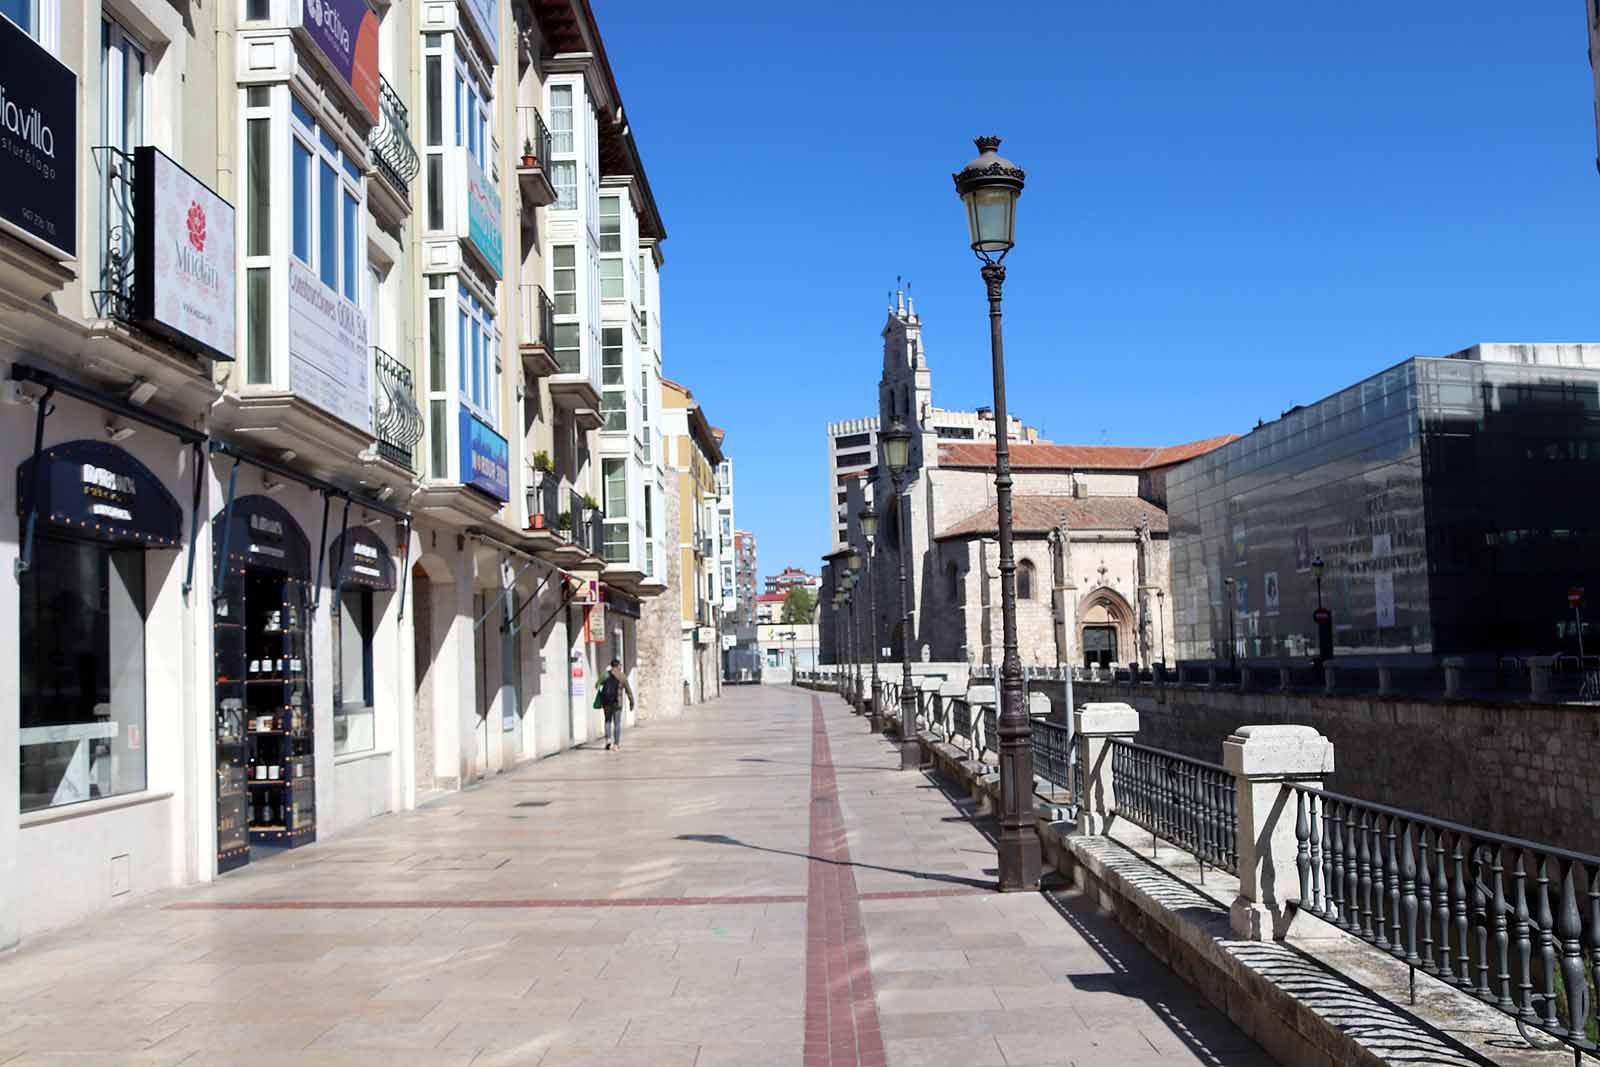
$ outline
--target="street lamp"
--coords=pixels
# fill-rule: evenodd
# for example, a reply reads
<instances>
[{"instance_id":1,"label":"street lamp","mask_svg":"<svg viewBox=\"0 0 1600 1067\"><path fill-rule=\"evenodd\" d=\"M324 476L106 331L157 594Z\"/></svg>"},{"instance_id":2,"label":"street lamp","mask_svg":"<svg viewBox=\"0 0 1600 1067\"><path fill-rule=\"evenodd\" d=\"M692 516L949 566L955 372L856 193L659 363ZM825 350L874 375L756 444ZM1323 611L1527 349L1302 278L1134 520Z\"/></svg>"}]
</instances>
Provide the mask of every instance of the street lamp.
<instances>
[{"instance_id":1,"label":"street lamp","mask_svg":"<svg viewBox=\"0 0 1600 1067\"><path fill-rule=\"evenodd\" d=\"M1225 605L1229 626L1229 655L1230 671L1237 672L1237 649L1235 627L1235 620L1237 604L1235 597L1235 580L1232 576L1224 578L1225 590Z\"/></svg>"},{"instance_id":2,"label":"street lamp","mask_svg":"<svg viewBox=\"0 0 1600 1067\"><path fill-rule=\"evenodd\" d=\"M1158 636L1160 660L1164 672L1166 666L1165 655L1164 624L1164 590L1159 588L1155 591L1158 602L1157 618L1158 622Z\"/></svg>"},{"instance_id":3,"label":"street lamp","mask_svg":"<svg viewBox=\"0 0 1600 1067\"><path fill-rule=\"evenodd\" d=\"M840 696L845 696L845 682L846 674L844 666L845 643L843 639L845 625L844 612L844 591L841 581L836 580L832 601L834 611L835 631L835 665L836 669L835 676L836 688Z\"/></svg>"},{"instance_id":4,"label":"street lamp","mask_svg":"<svg viewBox=\"0 0 1600 1067\"><path fill-rule=\"evenodd\" d=\"M902 769L916 769L921 767L921 750L915 736L915 698L910 665L910 649L912 630L912 607L910 599L906 558L911 546L906 542L910 523L904 522L903 495L904 483L909 470L911 433L899 416L895 416L888 427L879 431L883 463L890 473L896 509L896 527L900 540L897 550L898 580L901 611L901 654L902 672L898 731L900 741Z\"/></svg>"},{"instance_id":5,"label":"street lamp","mask_svg":"<svg viewBox=\"0 0 1600 1067\"><path fill-rule=\"evenodd\" d=\"M971 247L980 260L988 297L994 398L996 486L1003 622L1003 658L999 717L1001 822L998 851L999 887L1002 891L1031 890L1038 885L1041 867L1040 846L1032 814L1033 783L1030 721L1024 705L1024 686L1018 648L1014 549L1001 302L1006 271L1002 261L1013 245L1016 202L1023 189L1025 172L997 154L1000 138L987 135L974 140L980 154L952 178L966 209Z\"/></svg>"},{"instance_id":6,"label":"street lamp","mask_svg":"<svg viewBox=\"0 0 1600 1067\"><path fill-rule=\"evenodd\" d=\"M878 627L878 609L876 601L877 585L872 573L872 563L877 520L876 512L868 504L857 514L858 522L866 547L866 563L865 578L869 593L871 656L871 713L869 725L873 732L881 732L883 725L882 692L878 668L878 661L881 648ZM852 554L852 566L859 557L856 553Z\"/></svg>"},{"instance_id":7,"label":"street lamp","mask_svg":"<svg viewBox=\"0 0 1600 1067\"><path fill-rule=\"evenodd\" d=\"M1314 617L1318 630L1318 650L1317 663L1320 668L1333 656L1333 642L1331 614L1324 606L1322 586L1325 564L1321 556L1317 555L1312 561L1312 569L1315 577L1317 596L1317 607Z\"/></svg>"},{"instance_id":8,"label":"street lamp","mask_svg":"<svg viewBox=\"0 0 1600 1067\"><path fill-rule=\"evenodd\" d=\"M848 692L847 699L853 710L859 712L860 695L859 672L859 651L856 644L859 628L854 616L855 606L854 586L855 582L855 575L847 570L842 580L845 592L846 640L849 659L849 667L847 688Z\"/></svg>"}]
</instances>

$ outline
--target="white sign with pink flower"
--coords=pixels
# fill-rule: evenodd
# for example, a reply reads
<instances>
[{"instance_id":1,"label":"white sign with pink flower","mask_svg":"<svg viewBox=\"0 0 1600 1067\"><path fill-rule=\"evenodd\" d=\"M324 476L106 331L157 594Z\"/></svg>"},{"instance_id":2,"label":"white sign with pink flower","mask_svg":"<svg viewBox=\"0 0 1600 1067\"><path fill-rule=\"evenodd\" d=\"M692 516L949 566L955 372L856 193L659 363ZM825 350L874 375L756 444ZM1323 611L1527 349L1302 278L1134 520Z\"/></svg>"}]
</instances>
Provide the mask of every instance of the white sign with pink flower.
<instances>
[{"instance_id":1,"label":"white sign with pink flower","mask_svg":"<svg viewBox=\"0 0 1600 1067\"><path fill-rule=\"evenodd\" d=\"M165 155L150 147L139 148L137 197L145 208L138 219L141 250L139 316L167 332L195 341L217 359L235 359L236 299L235 274L235 208Z\"/></svg>"}]
</instances>

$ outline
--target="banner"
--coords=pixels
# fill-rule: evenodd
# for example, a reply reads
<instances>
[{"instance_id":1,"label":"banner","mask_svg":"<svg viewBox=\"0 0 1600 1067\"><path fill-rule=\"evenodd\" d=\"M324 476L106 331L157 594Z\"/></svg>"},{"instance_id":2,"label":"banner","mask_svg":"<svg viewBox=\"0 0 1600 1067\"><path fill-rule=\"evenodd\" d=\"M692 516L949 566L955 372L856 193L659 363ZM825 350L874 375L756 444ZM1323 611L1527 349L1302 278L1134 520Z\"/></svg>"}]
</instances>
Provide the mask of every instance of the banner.
<instances>
[{"instance_id":1,"label":"banner","mask_svg":"<svg viewBox=\"0 0 1600 1067\"><path fill-rule=\"evenodd\" d=\"M77 133L78 77L11 21L0 17L0 190L0 218L27 236L46 245L68 259L76 256Z\"/></svg>"},{"instance_id":2,"label":"banner","mask_svg":"<svg viewBox=\"0 0 1600 1067\"><path fill-rule=\"evenodd\" d=\"M322 283L313 271L292 255L288 258L289 381L289 391L369 434L373 432L367 318L358 307Z\"/></svg>"},{"instance_id":3,"label":"banner","mask_svg":"<svg viewBox=\"0 0 1600 1067\"><path fill-rule=\"evenodd\" d=\"M502 274L501 204L498 192L472 156L463 149L467 202L467 238L497 277Z\"/></svg>"},{"instance_id":4,"label":"banner","mask_svg":"<svg viewBox=\"0 0 1600 1067\"><path fill-rule=\"evenodd\" d=\"M235 208L158 149L144 145L135 150L135 239L134 316L146 327L197 346L214 359L235 359Z\"/></svg>"},{"instance_id":5,"label":"banner","mask_svg":"<svg viewBox=\"0 0 1600 1067\"><path fill-rule=\"evenodd\" d=\"M374 120L379 117L379 24L377 16L364 0L303 0L301 26L310 40L322 54L331 70L341 79Z\"/></svg>"}]
</instances>

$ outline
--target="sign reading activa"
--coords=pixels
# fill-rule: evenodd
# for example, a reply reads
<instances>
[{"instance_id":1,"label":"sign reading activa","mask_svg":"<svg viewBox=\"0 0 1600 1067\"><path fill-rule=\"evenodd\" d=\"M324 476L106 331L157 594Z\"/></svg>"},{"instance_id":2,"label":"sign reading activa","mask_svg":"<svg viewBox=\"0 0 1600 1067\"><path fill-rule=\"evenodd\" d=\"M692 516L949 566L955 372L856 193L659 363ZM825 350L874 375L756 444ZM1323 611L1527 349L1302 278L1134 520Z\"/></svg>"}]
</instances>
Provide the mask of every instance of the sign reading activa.
<instances>
[{"instance_id":1,"label":"sign reading activa","mask_svg":"<svg viewBox=\"0 0 1600 1067\"><path fill-rule=\"evenodd\" d=\"M146 146L135 149L135 276L133 297L135 317L146 327L195 344L214 359L235 359L235 208L157 149Z\"/></svg>"},{"instance_id":2,"label":"sign reading activa","mask_svg":"<svg viewBox=\"0 0 1600 1067\"><path fill-rule=\"evenodd\" d=\"M463 407L460 411L460 479L463 485L473 486L502 501L509 500L509 450L507 440Z\"/></svg>"},{"instance_id":3,"label":"sign reading activa","mask_svg":"<svg viewBox=\"0 0 1600 1067\"><path fill-rule=\"evenodd\" d=\"M76 171L77 77L11 21L0 17L0 191L0 220L65 260L76 254Z\"/></svg>"},{"instance_id":4,"label":"sign reading activa","mask_svg":"<svg viewBox=\"0 0 1600 1067\"><path fill-rule=\"evenodd\" d=\"M369 434L372 428L367 317L356 305L323 284L311 269L293 256L289 257L288 311L290 364L289 391Z\"/></svg>"},{"instance_id":5,"label":"sign reading activa","mask_svg":"<svg viewBox=\"0 0 1600 1067\"><path fill-rule=\"evenodd\" d=\"M325 58L332 70L351 90L354 96L375 120L379 114L379 23L376 15L364 0L302 0L301 28Z\"/></svg>"}]
</instances>

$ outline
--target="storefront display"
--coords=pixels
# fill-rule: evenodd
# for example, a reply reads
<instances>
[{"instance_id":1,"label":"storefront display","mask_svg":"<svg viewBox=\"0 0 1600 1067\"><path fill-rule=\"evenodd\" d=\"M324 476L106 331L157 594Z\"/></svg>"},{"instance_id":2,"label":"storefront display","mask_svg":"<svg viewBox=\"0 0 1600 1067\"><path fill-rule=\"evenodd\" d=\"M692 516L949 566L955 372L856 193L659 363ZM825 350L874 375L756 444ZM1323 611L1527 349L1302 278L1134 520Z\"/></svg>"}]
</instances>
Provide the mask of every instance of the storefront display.
<instances>
[{"instance_id":1,"label":"storefront display","mask_svg":"<svg viewBox=\"0 0 1600 1067\"><path fill-rule=\"evenodd\" d=\"M218 872L244 865L258 847L297 847L315 840L314 711L310 681L310 562L307 539L294 519L269 497L241 497L213 520L216 530L229 530L213 605L217 734Z\"/></svg>"},{"instance_id":2,"label":"storefront display","mask_svg":"<svg viewBox=\"0 0 1600 1067\"><path fill-rule=\"evenodd\" d=\"M379 535L365 526L353 526L332 541L328 554L334 577L334 700L333 721L334 755L339 756L372 750L375 746L374 669L374 641L378 621L388 603L388 593L394 589L396 568L392 554Z\"/></svg>"}]
</instances>

